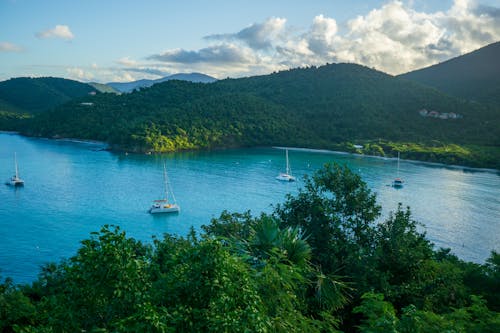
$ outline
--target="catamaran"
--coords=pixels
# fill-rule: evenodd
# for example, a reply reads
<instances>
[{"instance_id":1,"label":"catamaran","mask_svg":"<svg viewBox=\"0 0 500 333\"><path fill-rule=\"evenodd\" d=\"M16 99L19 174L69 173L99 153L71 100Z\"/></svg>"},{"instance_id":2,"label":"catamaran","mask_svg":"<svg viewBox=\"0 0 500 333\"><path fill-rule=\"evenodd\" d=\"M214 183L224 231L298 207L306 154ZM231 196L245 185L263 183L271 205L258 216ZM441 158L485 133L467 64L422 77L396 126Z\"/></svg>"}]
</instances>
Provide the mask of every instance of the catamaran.
<instances>
[{"instance_id":1,"label":"catamaran","mask_svg":"<svg viewBox=\"0 0 500 333\"><path fill-rule=\"evenodd\" d=\"M17 157L15 152L14 155L15 169L15 173L6 183L7 185L16 186L23 186L24 184L24 180L22 180L19 176L18 166L17 161Z\"/></svg>"},{"instance_id":2,"label":"catamaran","mask_svg":"<svg viewBox=\"0 0 500 333\"><path fill-rule=\"evenodd\" d=\"M291 175L291 170L289 164L288 153L288 149L285 149L286 155L286 168L285 173L280 173L276 178L277 180L291 182L295 181L295 177Z\"/></svg>"},{"instance_id":3,"label":"catamaran","mask_svg":"<svg viewBox=\"0 0 500 333\"><path fill-rule=\"evenodd\" d=\"M165 164L164 162L163 169L163 174L165 190L165 197L162 199L154 200L152 205L150 209L149 208L149 213L153 214L162 213L176 213L180 211L180 207L176 202L175 197L169 183ZM172 198L172 202L169 201L169 193Z\"/></svg>"},{"instance_id":4,"label":"catamaran","mask_svg":"<svg viewBox=\"0 0 500 333\"><path fill-rule=\"evenodd\" d=\"M402 188L404 183L404 182L399 176L399 168L400 152L398 152L397 165L397 177L393 180L392 185L395 188Z\"/></svg>"}]
</instances>

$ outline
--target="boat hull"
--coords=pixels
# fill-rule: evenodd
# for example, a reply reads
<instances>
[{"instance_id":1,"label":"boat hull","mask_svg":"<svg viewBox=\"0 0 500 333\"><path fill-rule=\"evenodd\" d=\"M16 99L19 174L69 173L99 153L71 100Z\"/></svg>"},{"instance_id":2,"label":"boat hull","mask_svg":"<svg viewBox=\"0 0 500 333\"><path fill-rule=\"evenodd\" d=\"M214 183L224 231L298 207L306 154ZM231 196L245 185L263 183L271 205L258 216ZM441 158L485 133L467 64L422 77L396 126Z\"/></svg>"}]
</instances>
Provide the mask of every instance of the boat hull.
<instances>
[{"instance_id":1,"label":"boat hull","mask_svg":"<svg viewBox=\"0 0 500 333\"><path fill-rule=\"evenodd\" d=\"M401 179L398 178L394 180L392 184L392 187L397 188L402 188L404 183Z\"/></svg>"},{"instance_id":2,"label":"boat hull","mask_svg":"<svg viewBox=\"0 0 500 333\"><path fill-rule=\"evenodd\" d=\"M276 178L277 180L287 182L292 182L296 180L295 177L288 174L279 174Z\"/></svg>"},{"instance_id":3,"label":"boat hull","mask_svg":"<svg viewBox=\"0 0 500 333\"><path fill-rule=\"evenodd\" d=\"M155 205L150 208L149 213L153 214L172 213L176 213L180 212L180 207L176 204L172 204L168 205L163 205L157 206Z\"/></svg>"},{"instance_id":4,"label":"boat hull","mask_svg":"<svg viewBox=\"0 0 500 333\"><path fill-rule=\"evenodd\" d=\"M11 180L13 179L9 180L4 184L15 187L19 187L24 186L24 181L20 179L16 180Z\"/></svg>"}]
</instances>

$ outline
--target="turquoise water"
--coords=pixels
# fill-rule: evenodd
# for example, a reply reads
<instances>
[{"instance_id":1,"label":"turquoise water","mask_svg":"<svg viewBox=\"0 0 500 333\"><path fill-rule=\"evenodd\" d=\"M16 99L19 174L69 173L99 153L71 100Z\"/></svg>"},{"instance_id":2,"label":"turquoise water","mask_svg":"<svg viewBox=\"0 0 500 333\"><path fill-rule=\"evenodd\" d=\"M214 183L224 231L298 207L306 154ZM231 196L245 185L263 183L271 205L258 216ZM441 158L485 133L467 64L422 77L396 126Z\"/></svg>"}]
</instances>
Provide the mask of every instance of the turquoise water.
<instances>
[{"instance_id":1,"label":"turquoise water","mask_svg":"<svg viewBox=\"0 0 500 333\"><path fill-rule=\"evenodd\" d=\"M0 179L2 183L12 175L14 167L13 155L16 151L21 176L26 182L24 188L15 189L2 184L0 190L0 273L3 277L10 276L18 283L33 281L43 263L73 256L81 241L105 224L119 225L130 236L148 242L155 236L170 233L185 235L191 226L198 230L223 211L240 212L250 210L255 214L272 211L272 205L283 201L287 193L296 193L303 182L282 183L273 179L285 166L283 150L266 148L180 153L157 156L152 155L118 154L100 150L103 145L87 143L28 138L9 133L0 133ZM425 224L428 238L438 246L449 247L461 258L478 262L485 261L492 249L500 250L500 176L494 172L473 172L461 169L404 161L400 165L400 173L407 185L400 191L387 186L395 175L397 162L393 159L372 158L325 152L289 151L293 175L300 177L314 172L326 162L334 161L347 164L364 179L377 195L386 215L397 207L398 202L411 206L415 220ZM160 198L163 192L162 161L166 161L170 181L181 210L179 215L156 216L146 213L152 200Z\"/></svg>"}]
</instances>

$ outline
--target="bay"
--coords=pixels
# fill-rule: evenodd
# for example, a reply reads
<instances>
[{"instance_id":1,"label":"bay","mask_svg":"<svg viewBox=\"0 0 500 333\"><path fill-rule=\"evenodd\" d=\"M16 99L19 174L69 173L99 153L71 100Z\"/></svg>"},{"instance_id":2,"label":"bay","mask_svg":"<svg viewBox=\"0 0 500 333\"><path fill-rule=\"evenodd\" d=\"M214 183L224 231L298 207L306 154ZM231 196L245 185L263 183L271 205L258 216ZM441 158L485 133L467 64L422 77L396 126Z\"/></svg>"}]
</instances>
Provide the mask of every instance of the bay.
<instances>
[{"instance_id":1,"label":"bay","mask_svg":"<svg viewBox=\"0 0 500 333\"><path fill-rule=\"evenodd\" d=\"M82 241L106 224L117 225L131 237L147 242L166 233L186 235L192 227L198 230L223 211L242 212L249 210L254 214L272 211L274 205L284 201L287 193L295 194L303 184L302 177L311 174L327 162L346 164L361 177L377 195L379 204L383 206L383 218L396 209L398 202L411 207L414 219L425 225L428 238L438 247L448 247L462 259L483 263L492 250L500 251L500 177L496 171L476 170L407 161L400 162L400 174L405 180L405 187L398 190L388 186L396 174L396 160L308 150L290 150L289 155L293 174L300 180L294 183L281 183L274 178L285 167L284 150L271 148L234 149L203 152L188 152L159 155L118 154L103 150L103 144L95 143L29 138L10 133L0 133L0 181L8 180L14 170L14 152L16 152L21 176L27 184L22 188L14 188L4 185L0 186L0 276L11 276L17 284L33 281L44 263L57 261L75 254ZM162 165L165 160L170 181L181 210L179 215L153 215L146 213L152 200L160 198L163 192Z\"/></svg>"}]
</instances>

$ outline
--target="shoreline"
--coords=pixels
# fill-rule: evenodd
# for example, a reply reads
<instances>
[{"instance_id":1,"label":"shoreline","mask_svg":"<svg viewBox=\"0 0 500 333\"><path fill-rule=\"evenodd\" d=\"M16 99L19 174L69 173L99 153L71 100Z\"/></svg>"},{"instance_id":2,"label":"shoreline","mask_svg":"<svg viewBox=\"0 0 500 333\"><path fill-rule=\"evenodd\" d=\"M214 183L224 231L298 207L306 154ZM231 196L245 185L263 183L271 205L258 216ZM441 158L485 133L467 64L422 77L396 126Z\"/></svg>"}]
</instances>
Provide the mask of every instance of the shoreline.
<instances>
[{"instance_id":1,"label":"shoreline","mask_svg":"<svg viewBox=\"0 0 500 333\"><path fill-rule=\"evenodd\" d=\"M180 151L169 152L139 151L118 146L102 141L97 140L73 138L57 138L30 136L17 131L0 131L0 134L5 134L18 135L26 137L57 141L85 144L98 145L104 147L99 151L109 151L114 153L133 154L142 154L149 155L156 154L175 153ZM298 151L315 153L328 154L348 155L366 158L373 158L385 160L392 159L396 159L396 157L390 157L355 153L346 151L325 149L301 147L269 146L256 146L252 147L220 147L209 149L197 149L185 150L188 151L207 151L214 150L235 149L256 148L260 147L276 149L287 149L293 151ZM500 169L481 167L473 167L465 165L453 164L448 164L440 162L435 162L411 159L407 159L401 158L400 160L414 164L442 167L452 169L474 172L484 172L500 174Z\"/></svg>"},{"instance_id":2,"label":"shoreline","mask_svg":"<svg viewBox=\"0 0 500 333\"><path fill-rule=\"evenodd\" d=\"M299 147L270 146L270 148L283 150L287 149L290 151L298 151L315 153L357 156L365 158L379 159L384 160L397 160L397 157L389 157L363 154L332 150L324 149L319 149ZM431 162L418 160L406 159L400 158L400 161L404 161L408 163L432 166L441 167L458 170L465 170L473 172L481 172L496 173L500 173L500 169L489 168L473 167L462 165L452 164L448 164L437 162Z\"/></svg>"}]
</instances>

